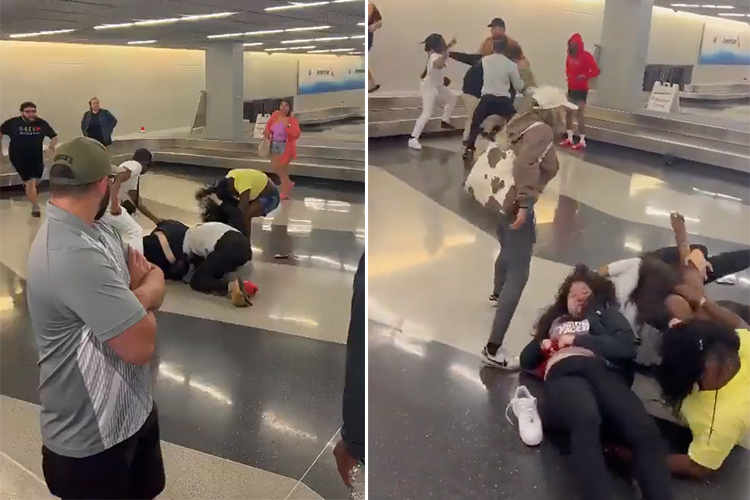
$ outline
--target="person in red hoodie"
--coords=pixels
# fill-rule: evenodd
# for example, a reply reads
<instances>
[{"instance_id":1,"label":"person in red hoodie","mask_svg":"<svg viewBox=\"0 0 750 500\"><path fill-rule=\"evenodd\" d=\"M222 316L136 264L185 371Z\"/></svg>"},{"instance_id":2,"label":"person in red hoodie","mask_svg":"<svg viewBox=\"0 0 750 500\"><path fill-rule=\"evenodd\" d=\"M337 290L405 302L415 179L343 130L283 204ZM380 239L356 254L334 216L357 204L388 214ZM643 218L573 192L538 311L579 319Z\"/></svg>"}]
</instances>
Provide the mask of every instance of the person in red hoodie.
<instances>
[{"instance_id":1,"label":"person in red hoodie","mask_svg":"<svg viewBox=\"0 0 750 500\"><path fill-rule=\"evenodd\" d=\"M601 72L592 54L584 49L584 43L582 37L579 33L574 33L568 41L568 54L566 62L566 71L568 86L568 99L579 107L576 112L567 112L566 116L567 134L560 144L562 146L569 146L576 150L586 148L584 118L590 80L597 77ZM574 144L573 113L575 113L578 127L579 142Z\"/></svg>"}]
</instances>

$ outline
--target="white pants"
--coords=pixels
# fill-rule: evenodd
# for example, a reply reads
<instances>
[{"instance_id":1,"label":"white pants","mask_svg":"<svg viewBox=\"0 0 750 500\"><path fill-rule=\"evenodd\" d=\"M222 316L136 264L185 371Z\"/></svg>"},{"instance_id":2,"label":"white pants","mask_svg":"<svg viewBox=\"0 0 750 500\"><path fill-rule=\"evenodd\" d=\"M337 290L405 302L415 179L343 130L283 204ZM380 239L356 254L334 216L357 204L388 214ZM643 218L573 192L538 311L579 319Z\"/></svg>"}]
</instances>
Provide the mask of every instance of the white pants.
<instances>
[{"instance_id":1,"label":"white pants","mask_svg":"<svg viewBox=\"0 0 750 500\"><path fill-rule=\"evenodd\" d=\"M121 236L124 242L128 244L141 253L143 253L143 229L124 208L119 216L113 216L108 209L102 217L101 221L111 225Z\"/></svg>"},{"instance_id":2,"label":"white pants","mask_svg":"<svg viewBox=\"0 0 750 500\"><path fill-rule=\"evenodd\" d=\"M412 137L419 139L426 125L431 118L437 104L443 105L442 120L449 123L456 103L456 97L449 89L444 86L435 87L422 82L421 90L422 102L422 113L416 122L412 135Z\"/></svg>"}]
</instances>

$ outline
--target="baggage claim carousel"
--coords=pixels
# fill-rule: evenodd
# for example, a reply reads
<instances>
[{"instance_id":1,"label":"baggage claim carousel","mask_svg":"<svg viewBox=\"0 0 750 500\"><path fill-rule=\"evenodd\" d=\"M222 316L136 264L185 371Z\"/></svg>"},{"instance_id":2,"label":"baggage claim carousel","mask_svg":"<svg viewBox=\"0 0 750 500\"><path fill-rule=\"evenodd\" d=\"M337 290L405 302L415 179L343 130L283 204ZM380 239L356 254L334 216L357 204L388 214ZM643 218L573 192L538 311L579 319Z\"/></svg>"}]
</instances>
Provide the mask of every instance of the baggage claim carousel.
<instances>
[{"instance_id":1,"label":"baggage claim carousel","mask_svg":"<svg viewBox=\"0 0 750 500\"><path fill-rule=\"evenodd\" d=\"M682 114L667 115L645 111L634 113L590 106L586 110L587 138L599 141L663 155L668 163L681 159L703 163L750 173L750 131L747 124L717 119L711 116ZM368 129L370 138L401 136L409 135L421 110L421 98L415 94L386 95L380 94L370 94L369 101ZM463 127L466 116L466 109L459 99L451 120L455 126ZM434 116L425 129L425 133L440 132L440 119Z\"/></svg>"},{"instance_id":2,"label":"baggage claim carousel","mask_svg":"<svg viewBox=\"0 0 750 500\"><path fill-rule=\"evenodd\" d=\"M113 164L118 164L131 158L134 151L139 148L148 148L154 155L155 171L161 165L183 165L207 167L226 170L248 168L271 173L270 161L258 155L259 139L250 139L246 142L236 142L191 138L143 138L116 140L110 148ZM321 179L365 183L365 153L364 126L361 139L351 140L352 134L347 135L321 130L307 134L303 128L303 135L297 145L298 158L291 163L291 175ZM9 162L7 155L0 157L0 187L21 186L22 181ZM323 117L314 124L325 128L327 122L335 122L328 117ZM45 155L45 180L48 174L51 158Z\"/></svg>"}]
</instances>

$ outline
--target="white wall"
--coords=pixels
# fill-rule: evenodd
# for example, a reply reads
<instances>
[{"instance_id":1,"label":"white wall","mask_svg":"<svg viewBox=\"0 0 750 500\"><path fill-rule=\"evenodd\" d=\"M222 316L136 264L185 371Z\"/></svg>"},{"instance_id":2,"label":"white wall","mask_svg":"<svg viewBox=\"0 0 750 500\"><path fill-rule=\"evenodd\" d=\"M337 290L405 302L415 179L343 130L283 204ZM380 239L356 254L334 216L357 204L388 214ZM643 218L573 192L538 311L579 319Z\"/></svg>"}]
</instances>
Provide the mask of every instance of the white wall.
<instances>
[{"instance_id":1,"label":"white wall","mask_svg":"<svg viewBox=\"0 0 750 500\"><path fill-rule=\"evenodd\" d=\"M378 0L377 5L384 18L383 28L376 32L374 46L368 57L369 66L386 91L412 91L417 89L426 57L419 44L430 32L440 32L447 38L455 35L458 40L457 51L475 52L489 31L486 26L492 18L500 16L506 21L509 35L519 41L529 59L538 82L565 87L564 63L567 40L574 31L581 33L590 51L600 41L604 4L604 0L506 0L500 3L495 0L472 0L470 9L465 0ZM741 80L750 76L750 68L743 66L698 66L697 63L704 21L724 23L746 36L750 36L750 26L744 23L675 12L669 9L654 8L647 63L679 64L694 65L693 83L703 83ZM466 66L452 61L447 72L453 81L452 87L460 88Z\"/></svg>"},{"instance_id":2,"label":"white wall","mask_svg":"<svg viewBox=\"0 0 750 500\"><path fill-rule=\"evenodd\" d=\"M115 133L117 137L137 135L143 125L148 132L168 130L184 130L192 124L201 90L205 89L205 58L203 50L179 50L151 48L28 42L0 41L0 120L18 115L20 103L29 99L37 104L40 117L49 121L63 140L80 135L80 119L88 107L88 100L94 96L100 97L103 106L115 114L119 122ZM317 55L266 54L246 52L244 56L244 87L245 99L292 96L296 94L298 58L303 57L324 59L337 56ZM361 91L324 94L301 100L299 110L340 105L343 100L346 106L364 106L365 92Z\"/></svg>"}]
</instances>

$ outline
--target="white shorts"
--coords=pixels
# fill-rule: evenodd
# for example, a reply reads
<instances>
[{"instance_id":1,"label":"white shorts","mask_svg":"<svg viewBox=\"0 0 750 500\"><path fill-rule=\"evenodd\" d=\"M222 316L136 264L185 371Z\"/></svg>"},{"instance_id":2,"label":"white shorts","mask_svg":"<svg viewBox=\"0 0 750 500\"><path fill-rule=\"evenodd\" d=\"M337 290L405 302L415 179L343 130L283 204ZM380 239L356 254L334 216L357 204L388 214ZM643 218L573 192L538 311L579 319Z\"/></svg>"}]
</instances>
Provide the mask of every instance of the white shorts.
<instances>
[{"instance_id":1,"label":"white shorts","mask_svg":"<svg viewBox=\"0 0 750 500\"><path fill-rule=\"evenodd\" d=\"M143 229L127 211L123 207L121 214L117 216L113 216L108 209L102 217L101 221L111 225L121 236L124 242L128 244L143 255Z\"/></svg>"}]
</instances>

